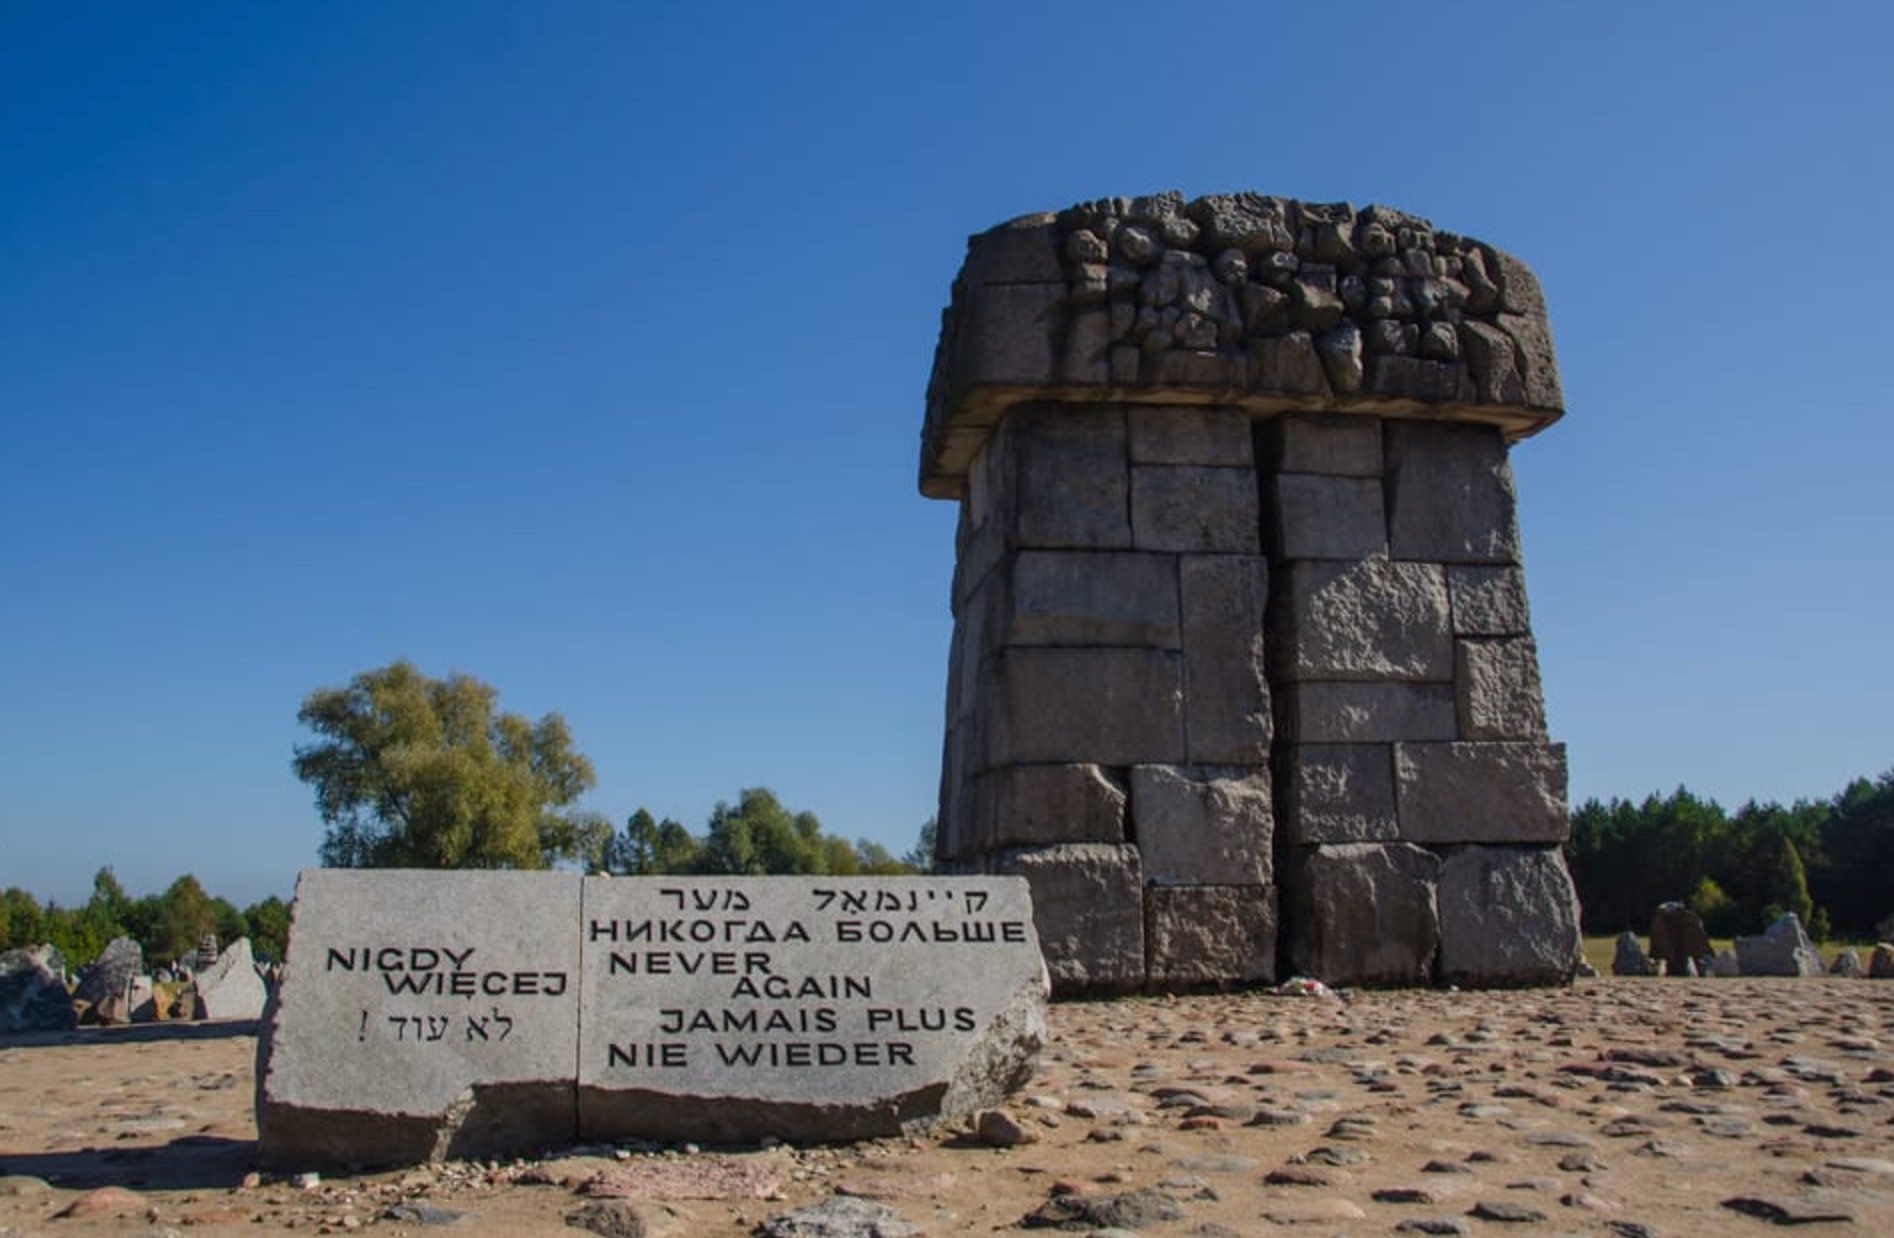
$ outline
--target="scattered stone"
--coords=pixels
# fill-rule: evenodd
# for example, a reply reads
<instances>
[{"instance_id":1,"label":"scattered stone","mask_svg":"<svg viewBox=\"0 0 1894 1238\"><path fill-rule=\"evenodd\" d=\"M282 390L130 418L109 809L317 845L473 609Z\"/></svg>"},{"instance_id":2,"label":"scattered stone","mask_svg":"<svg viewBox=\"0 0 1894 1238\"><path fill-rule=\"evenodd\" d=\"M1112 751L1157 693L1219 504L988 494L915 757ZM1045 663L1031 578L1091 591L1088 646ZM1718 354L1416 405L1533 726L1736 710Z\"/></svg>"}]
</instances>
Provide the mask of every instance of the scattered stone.
<instances>
[{"instance_id":1,"label":"scattered stone","mask_svg":"<svg viewBox=\"0 0 1894 1238\"><path fill-rule=\"evenodd\" d=\"M56 1219L86 1219L145 1211L148 1206L146 1198L137 1192L114 1186L105 1186L85 1193L54 1215Z\"/></svg>"},{"instance_id":2,"label":"scattered stone","mask_svg":"<svg viewBox=\"0 0 1894 1238\"><path fill-rule=\"evenodd\" d=\"M29 949L13 949L0 954L0 1033L36 1031L64 1031L73 1029L78 1023L72 999L60 978L64 964L59 952L52 946L39 946Z\"/></svg>"},{"instance_id":3,"label":"scattered stone","mask_svg":"<svg viewBox=\"0 0 1894 1238\"><path fill-rule=\"evenodd\" d=\"M688 1200L770 1199L780 1193L784 1184L784 1165L772 1158L725 1156L695 1156L684 1158L639 1158L603 1168L582 1183L580 1193L594 1198L626 1198L669 1201Z\"/></svg>"},{"instance_id":4,"label":"scattered stone","mask_svg":"<svg viewBox=\"0 0 1894 1238\"><path fill-rule=\"evenodd\" d=\"M1038 1136L1022 1126L1007 1111L996 1109L979 1110L974 1116L972 1124L975 1135L982 1143L994 1147L1011 1147L1036 1141Z\"/></svg>"},{"instance_id":5,"label":"scattered stone","mask_svg":"<svg viewBox=\"0 0 1894 1238\"><path fill-rule=\"evenodd\" d=\"M1305 1201L1265 1201L1260 1212L1265 1219L1279 1225L1318 1224L1366 1220L1366 1213L1360 1206L1340 1197Z\"/></svg>"},{"instance_id":6,"label":"scattered stone","mask_svg":"<svg viewBox=\"0 0 1894 1238\"><path fill-rule=\"evenodd\" d=\"M226 948L209 967L197 973L194 982L197 1018L207 1020L244 1020L261 1018L267 999L267 992L257 969L249 938L243 936Z\"/></svg>"},{"instance_id":7,"label":"scattered stone","mask_svg":"<svg viewBox=\"0 0 1894 1238\"><path fill-rule=\"evenodd\" d=\"M1433 1236L1463 1236L1471 1233L1471 1228L1463 1219L1451 1217L1409 1218L1400 1222L1394 1227L1397 1232L1416 1233Z\"/></svg>"},{"instance_id":8,"label":"scattered stone","mask_svg":"<svg viewBox=\"0 0 1894 1238\"><path fill-rule=\"evenodd\" d=\"M86 968L73 992L73 1000L95 1008L108 999L124 1000L133 976L144 973L143 950L137 942L128 937L120 936L110 941L92 965Z\"/></svg>"},{"instance_id":9,"label":"scattered stone","mask_svg":"<svg viewBox=\"0 0 1894 1238\"><path fill-rule=\"evenodd\" d=\"M1852 1222L1856 1217L1852 1208L1834 1199L1804 1195L1798 1196L1763 1195L1737 1195L1722 1201L1722 1206L1744 1214L1761 1218L1780 1225L1791 1225L1824 1222Z\"/></svg>"},{"instance_id":10,"label":"scattered stone","mask_svg":"<svg viewBox=\"0 0 1894 1238\"><path fill-rule=\"evenodd\" d=\"M1733 945L1742 974L1746 976L1820 976L1824 970L1820 957L1797 915L1792 912L1779 917L1762 935L1735 938Z\"/></svg>"},{"instance_id":11,"label":"scattered stone","mask_svg":"<svg viewBox=\"0 0 1894 1238\"><path fill-rule=\"evenodd\" d=\"M1894 944L1882 940L1876 944L1871 951L1866 970L1867 976L1872 979L1885 979L1894 978Z\"/></svg>"},{"instance_id":12,"label":"scattered stone","mask_svg":"<svg viewBox=\"0 0 1894 1238\"><path fill-rule=\"evenodd\" d=\"M419 1201L413 1201L391 1205L384 1214L387 1219L425 1226L439 1227L450 1225L460 1220L465 1214L459 1211ZM567 1224L574 1224L572 1217L568 1215ZM582 1224L578 1227L592 1229L591 1225ZM602 1233L606 1231L595 1229L592 1231Z\"/></svg>"},{"instance_id":13,"label":"scattered stone","mask_svg":"<svg viewBox=\"0 0 1894 1238\"><path fill-rule=\"evenodd\" d=\"M1163 1222L1181 1220L1185 1214L1179 1200L1164 1191L1147 1188L1119 1195L1095 1196L1067 1192L1058 1193L1020 1221L1022 1228L1054 1228L1066 1230L1105 1228L1140 1229Z\"/></svg>"},{"instance_id":14,"label":"scattered stone","mask_svg":"<svg viewBox=\"0 0 1894 1238\"><path fill-rule=\"evenodd\" d=\"M772 1215L759 1224L757 1231L764 1238L909 1238L922 1232L893 1209L869 1200L837 1195L811 1205Z\"/></svg>"},{"instance_id":15,"label":"scattered stone","mask_svg":"<svg viewBox=\"0 0 1894 1238\"><path fill-rule=\"evenodd\" d=\"M1649 933L1651 944L1650 955L1653 961L1662 962L1671 977L1694 975L1707 968L1715 953L1707 933L1697 913L1681 902L1667 902L1660 905L1654 913Z\"/></svg>"},{"instance_id":16,"label":"scattered stone","mask_svg":"<svg viewBox=\"0 0 1894 1238\"><path fill-rule=\"evenodd\" d=\"M1644 953L1636 934L1628 931L1621 932L1616 941L1612 970L1613 976L1628 977L1643 977L1655 974L1651 958Z\"/></svg>"},{"instance_id":17,"label":"scattered stone","mask_svg":"<svg viewBox=\"0 0 1894 1238\"><path fill-rule=\"evenodd\" d=\"M1547 1220L1546 1214L1527 1206L1505 1201L1481 1201L1473 1206L1468 1215L1485 1220L1507 1223L1538 1223Z\"/></svg>"}]
</instances>

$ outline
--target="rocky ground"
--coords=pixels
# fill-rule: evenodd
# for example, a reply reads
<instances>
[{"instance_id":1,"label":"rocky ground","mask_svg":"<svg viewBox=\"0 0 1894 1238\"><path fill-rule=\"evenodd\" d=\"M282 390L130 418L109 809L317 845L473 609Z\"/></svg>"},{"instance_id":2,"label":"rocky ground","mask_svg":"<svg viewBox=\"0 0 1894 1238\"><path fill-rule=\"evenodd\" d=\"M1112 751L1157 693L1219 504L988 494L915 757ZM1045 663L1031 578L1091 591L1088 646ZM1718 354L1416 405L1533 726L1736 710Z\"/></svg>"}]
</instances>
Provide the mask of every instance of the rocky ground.
<instances>
[{"instance_id":1,"label":"rocky ground","mask_svg":"<svg viewBox=\"0 0 1894 1238\"><path fill-rule=\"evenodd\" d=\"M1839 1235L1894 1235L1894 983L1841 980L1596 980L1563 991L1358 993L1345 1000L1242 995L1058 1005L1039 1078L977 1137L963 1130L838 1148L746 1150L583 1148L532 1162L443 1165L337 1179L252 1173L251 1060L254 1044L247 1025L152 1026L0 1040L0 1235L340 1233L744 1236L784 1213L826 1200L832 1221L862 1220L856 1234L984 1234L1036 1228L1159 1235L1362 1234L1576 1235L1740 1238L1796 1222ZM845 1233L776 1224L766 1233Z\"/></svg>"}]
</instances>

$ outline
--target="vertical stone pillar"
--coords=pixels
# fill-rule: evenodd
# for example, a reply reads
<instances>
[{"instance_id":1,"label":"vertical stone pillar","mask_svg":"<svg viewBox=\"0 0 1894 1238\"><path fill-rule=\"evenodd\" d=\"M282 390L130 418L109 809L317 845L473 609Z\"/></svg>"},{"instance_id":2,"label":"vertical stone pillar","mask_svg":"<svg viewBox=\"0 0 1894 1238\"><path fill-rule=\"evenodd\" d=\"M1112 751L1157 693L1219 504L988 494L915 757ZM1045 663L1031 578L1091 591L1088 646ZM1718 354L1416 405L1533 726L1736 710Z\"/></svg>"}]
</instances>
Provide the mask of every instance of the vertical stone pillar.
<instances>
[{"instance_id":1,"label":"vertical stone pillar","mask_svg":"<svg viewBox=\"0 0 1894 1238\"><path fill-rule=\"evenodd\" d=\"M1507 443L1558 416L1558 383L1535 280L1507 255L1397 212L1244 195L1184 201L1177 195L1108 200L1020 220L973 239L944 322L923 435L922 492L960 501L938 847L947 868L1027 875L1056 992L1072 994L1269 981L1282 965L1338 983L1539 983L1569 977L1577 940L1571 888L1556 846L1565 834L1563 751L1546 741L1534 648L1526 618Z\"/></svg>"}]
</instances>

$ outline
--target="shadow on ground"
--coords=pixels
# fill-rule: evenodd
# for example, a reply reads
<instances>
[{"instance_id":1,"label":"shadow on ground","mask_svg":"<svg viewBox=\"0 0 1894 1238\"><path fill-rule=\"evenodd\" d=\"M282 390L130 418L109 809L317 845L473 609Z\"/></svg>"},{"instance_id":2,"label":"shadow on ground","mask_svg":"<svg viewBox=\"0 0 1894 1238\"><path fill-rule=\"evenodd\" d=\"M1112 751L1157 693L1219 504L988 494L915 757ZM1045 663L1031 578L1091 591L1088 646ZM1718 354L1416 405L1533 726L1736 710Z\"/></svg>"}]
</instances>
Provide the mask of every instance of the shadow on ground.
<instances>
[{"instance_id":1,"label":"shadow on ground","mask_svg":"<svg viewBox=\"0 0 1894 1238\"><path fill-rule=\"evenodd\" d=\"M248 1019L210 1022L158 1022L126 1025L84 1027L71 1031L24 1032L0 1035L0 1052L17 1049L168 1042L206 1041L257 1035L260 1021Z\"/></svg>"},{"instance_id":2,"label":"shadow on ground","mask_svg":"<svg viewBox=\"0 0 1894 1238\"><path fill-rule=\"evenodd\" d=\"M163 1145L131 1148L91 1148L45 1153L17 1153L0 1151L0 1175L31 1175L63 1189L88 1190L103 1186L117 1186L143 1190L233 1189L253 1166L257 1149L256 1141L192 1134Z\"/></svg>"}]
</instances>

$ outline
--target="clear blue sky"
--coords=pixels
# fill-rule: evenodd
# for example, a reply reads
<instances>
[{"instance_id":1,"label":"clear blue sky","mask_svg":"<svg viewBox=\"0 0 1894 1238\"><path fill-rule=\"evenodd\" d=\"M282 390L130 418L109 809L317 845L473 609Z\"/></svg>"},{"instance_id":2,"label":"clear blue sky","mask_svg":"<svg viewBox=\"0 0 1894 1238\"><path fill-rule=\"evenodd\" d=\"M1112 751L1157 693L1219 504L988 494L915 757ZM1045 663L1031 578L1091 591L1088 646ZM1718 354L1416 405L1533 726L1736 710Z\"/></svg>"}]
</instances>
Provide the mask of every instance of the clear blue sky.
<instances>
[{"instance_id":1,"label":"clear blue sky","mask_svg":"<svg viewBox=\"0 0 1894 1238\"><path fill-rule=\"evenodd\" d=\"M301 697L397 657L490 680L509 710L563 713L600 775L588 805L620 821L639 804L699 828L714 801L763 784L834 831L905 849L936 802L954 510L916 494L917 433L939 314L968 234L1015 215L1116 193L1241 190L1399 206L1522 255L1546 285L1570 412L1514 456L1553 734L1569 744L1575 798L1689 787L1725 801L1816 796L1894 764L1889 531L1894 531L1894 242L1890 242L1893 8L1866 4L858 4L571 3L6 6L0 26L0 882L73 903L105 862L138 894L188 871L238 903L288 888L322 835L308 790L289 773Z\"/></svg>"}]
</instances>

